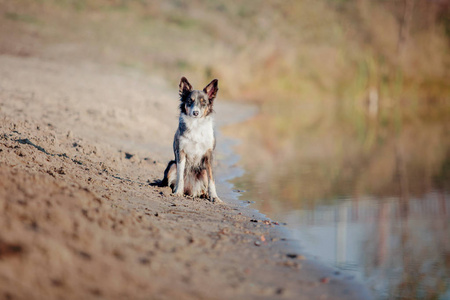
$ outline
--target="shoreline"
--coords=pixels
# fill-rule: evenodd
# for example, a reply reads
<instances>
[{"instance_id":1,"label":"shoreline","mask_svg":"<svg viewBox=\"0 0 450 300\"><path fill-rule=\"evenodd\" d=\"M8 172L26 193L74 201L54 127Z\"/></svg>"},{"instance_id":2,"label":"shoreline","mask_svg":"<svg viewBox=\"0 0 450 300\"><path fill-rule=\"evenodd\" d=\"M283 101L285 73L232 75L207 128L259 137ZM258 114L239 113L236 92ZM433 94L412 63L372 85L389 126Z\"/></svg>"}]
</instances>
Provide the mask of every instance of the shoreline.
<instances>
[{"instance_id":1,"label":"shoreline","mask_svg":"<svg viewBox=\"0 0 450 300\"><path fill-rule=\"evenodd\" d=\"M0 116L1 129L0 136L0 285L2 296L17 299L100 299L257 299L261 298L304 299L318 298L359 299L366 297L363 287L350 280L342 279L319 267L288 247L289 241L280 239L277 225L255 220L259 217L253 209L233 204L216 205L200 199L172 197L168 188L153 187L148 184L160 178L171 151L172 139L177 120L177 90L158 79L120 69L112 69L91 63L84 64L0 55L0 74L2 78Z\"/></svg>"},{"instance_id":2,"label":"shoreline","mask_svg":"<svg viewBox=\"0 0 450 300\"><path fill-rule=\"evenodd\" d=\"M218 147L219 155L226 153L228 157L224 162L224 166L220 166L228 170L223 175L224 170L219 170L219 177L223 190L228 192L225 197L227 204L238 206L242 214L250 218L259 222L270 222L270 227L269 234L273 240L278 242L272 245L274 253L282 253L287 256L294 256L307 261L312 272L323 272L330 275L322 277L320 281L339 280L341 285L353 285L353 287L359 294L357 299L372 299L372 295L367 290L362 281L353 279L355 277L334 267L327 265L316 258L315 259L311 253L307 253L302 250L301 241L294 238L295 235L293 230L278 222L272 219L267 215L252 207L252 203L241 199L243 194L235 191L234 186L230 181L234 178L241 176L245 176L245 171L242 167L238 165L240 158L234 149L243 141L222 132L225 127L231 125L237 125L250 119L259 114L258 108L254 105L250 104L243 104L232 102L225 102L218 110L219 114L225 105L225 116L221 116L227 120L219 120L217 128L218 136L221 137L223 145ZM233 111L239 110L239 116L234 116Z\"/></svg>"}]
</instances>

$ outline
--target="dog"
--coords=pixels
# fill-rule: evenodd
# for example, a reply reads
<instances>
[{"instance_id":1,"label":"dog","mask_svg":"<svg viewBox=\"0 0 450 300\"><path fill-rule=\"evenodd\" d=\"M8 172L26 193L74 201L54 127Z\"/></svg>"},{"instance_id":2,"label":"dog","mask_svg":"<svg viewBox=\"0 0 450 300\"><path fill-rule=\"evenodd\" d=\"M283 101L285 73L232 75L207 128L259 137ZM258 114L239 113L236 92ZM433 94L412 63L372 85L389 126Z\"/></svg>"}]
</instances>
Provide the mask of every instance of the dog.
<instances>
[{"instance_id":1,"label":"dog","mask_svg":"<svg viewBox=\"0 0 450 300\"><path fill-rule=\"evenodd\" d=\"M223 202L217 195L213 172L213 154L216 144L213 126L213 106L218 90L218 80L214 79L201 91L192 89L192 86L186 78L182 77L179 85L180 107L179 125L174 137L173 147L175 159L169 162L167 167L164 172L164 178L161 184L172 188L172 193L177 196L207 197L211 202Z\"/></svg>"}]
</instances>

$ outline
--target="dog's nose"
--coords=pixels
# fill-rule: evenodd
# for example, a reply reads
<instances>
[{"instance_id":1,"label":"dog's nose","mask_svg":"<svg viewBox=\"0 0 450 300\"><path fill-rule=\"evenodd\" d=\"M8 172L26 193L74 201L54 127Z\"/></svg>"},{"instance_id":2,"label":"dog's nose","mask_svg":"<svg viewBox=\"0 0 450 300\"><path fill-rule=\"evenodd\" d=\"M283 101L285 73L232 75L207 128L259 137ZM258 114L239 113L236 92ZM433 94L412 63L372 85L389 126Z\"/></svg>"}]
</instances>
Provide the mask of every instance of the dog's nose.
<instances>
[{"instance_id":1,"label":"dog's nose","mask_svg":"<svg viewBox=\"0 0 450 300\"><path fill-rule=\"evenodd\" d=\"M199 114L199 112L197 111L193 111L193 115L195 116L198 116Z\"/></svg>"}]
</instances>

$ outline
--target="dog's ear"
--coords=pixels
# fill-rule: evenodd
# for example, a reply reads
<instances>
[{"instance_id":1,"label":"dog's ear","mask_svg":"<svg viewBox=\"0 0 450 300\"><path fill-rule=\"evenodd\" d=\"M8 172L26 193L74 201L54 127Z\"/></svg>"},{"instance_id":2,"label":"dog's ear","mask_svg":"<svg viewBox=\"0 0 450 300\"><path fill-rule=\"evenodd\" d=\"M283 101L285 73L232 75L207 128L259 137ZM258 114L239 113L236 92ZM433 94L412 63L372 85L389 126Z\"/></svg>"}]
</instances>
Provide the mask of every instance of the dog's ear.
<instances>
[{"instance_id":1,"label":"dog's ear","mask_svg":"<svg viewBox=\"0 0 450 300\"><path fill-rule=\"evenodd\" d=\"M180 81L179 88L179 95L182 97L186 95L192 91L192 87L188 80L184 77L182 77Z\"/></svg>"},{"instance_id":2,"label":"dog's ear","mask_svg":"<svg viewBox=\"0 0 450 300\"><path fill-rule=\"evenodd\" d=\"M211 101L213 101L216 96L217 93L219 89L218 88L218 80L216 79L212 80L203 90L208 96L208 99Z\"/></svg>"}]
</instances>

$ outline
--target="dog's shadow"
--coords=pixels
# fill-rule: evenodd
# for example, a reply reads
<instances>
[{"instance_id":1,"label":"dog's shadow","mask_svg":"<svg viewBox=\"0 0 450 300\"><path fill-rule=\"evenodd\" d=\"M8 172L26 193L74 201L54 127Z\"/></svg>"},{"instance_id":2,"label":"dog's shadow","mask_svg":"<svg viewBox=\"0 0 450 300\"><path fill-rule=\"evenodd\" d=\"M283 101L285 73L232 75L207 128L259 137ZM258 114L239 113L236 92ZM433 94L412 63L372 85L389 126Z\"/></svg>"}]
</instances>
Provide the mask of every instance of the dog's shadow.
<instances>
[{"instance_id":1,"label":"dog's shadow","mask_svg":"<svg viewBox=\"0 0 450 300\"><path fill-rule=\"evenodd\" d=\"M166 180L156 179L154 181L149 183L150 186L157 187L166 187L167 185L168 184L164 181Z\"/></svg>"}]
</instances>

